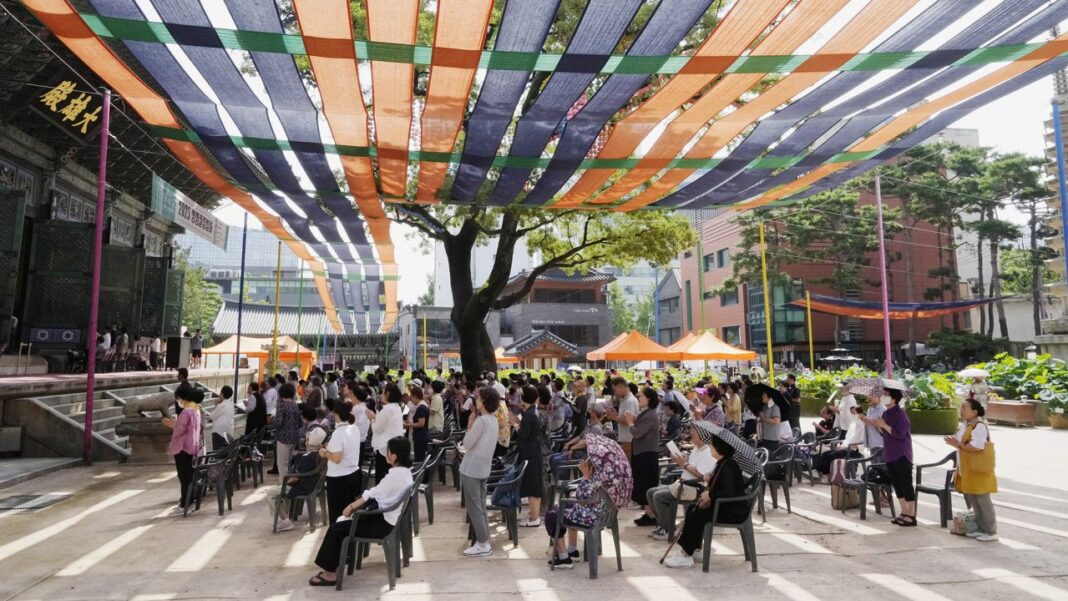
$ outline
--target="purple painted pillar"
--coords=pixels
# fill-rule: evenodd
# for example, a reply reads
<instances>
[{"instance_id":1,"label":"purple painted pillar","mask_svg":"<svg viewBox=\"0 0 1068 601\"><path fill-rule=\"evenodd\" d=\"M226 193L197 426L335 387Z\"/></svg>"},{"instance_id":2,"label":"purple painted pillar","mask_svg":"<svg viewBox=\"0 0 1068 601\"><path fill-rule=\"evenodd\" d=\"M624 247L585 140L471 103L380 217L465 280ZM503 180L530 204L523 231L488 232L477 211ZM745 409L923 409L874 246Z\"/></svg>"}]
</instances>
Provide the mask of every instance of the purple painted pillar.
<instances>
[{"instance_id":1,"label":"purple painted pillar","mask_svg":"<svg viewBox=\"0 0 1068 601\"><path fill-rule=\"evenodd\" d=\"M879 266L881 281L881 290L883 317L884 343L886 356L885 361L886 378L893 378L892 342L890 325L888 291L888 282L886 264L885 239L883 217L883 208L881 188L881 176L876 172L875 181L875 186L879 248Z\"/></svg>"},{"instance_id":2,"label":"purple painted pillar","mask_svg":"<svg viewBox=\"0 0 1068 601\"><path fill-rule=\"evenodd\" d=\"M96 334L98 329L103 228L105 216L106 175L109 134L111 93L109 89L104 89L100 141L95 229L92 256L92 273L89 322L88 327L88 347L85 412L83 446L83 459L86 465L91 465L92 460L93 426L93 413L95 386Z\"/></svg>"}]
</instances>

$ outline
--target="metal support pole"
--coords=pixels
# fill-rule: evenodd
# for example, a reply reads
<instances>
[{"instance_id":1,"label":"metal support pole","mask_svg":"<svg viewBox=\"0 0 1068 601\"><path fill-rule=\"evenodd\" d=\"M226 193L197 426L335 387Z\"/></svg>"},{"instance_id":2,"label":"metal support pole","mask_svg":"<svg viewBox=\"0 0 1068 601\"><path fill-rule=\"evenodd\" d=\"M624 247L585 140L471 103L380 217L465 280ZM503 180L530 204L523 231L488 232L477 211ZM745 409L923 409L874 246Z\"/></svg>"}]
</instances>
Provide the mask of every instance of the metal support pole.
<instances>
[{"instance_id":1,"label":"metal support pole","mask_svg":"<svg viewBox=\"0 0 1068 601\"><path fill-rule=\"evenodd\" d=\"M891 341L887 276L885 242L881 185L881 175L877 172L875 176L875 187L879 249L879 267L880 271L883 318L885 361L886 378L893 378L892 340Z\"/></svg>"},{"instance_id":2,"label":"metal support pole","mask_svg":"<svg viewBox=\"0 0 1068 601\"><path fill-rule=\"evenodd\" d=\"M297 349L297 370L302 376L301 353L301 325L303 306L303 284L304 262L302 258L300 262L300 269L297 275L300 279L298 297L298 310L297 323L296 338L298 346Z\"/></svg>"},{"instance_id":3,"label":"metal support pole","mask_svg":"<svg viewBox=\"0 0 1068 601\"><path fill-rule=\"evenodd\" d=\"M96 356L96 335L98 329L103 233L104 226L108 144L109 138L111 94L110 89L103 90L103 105L101 125L96 208L96 218L92 256L92 272L89 321L87 335L88 344L85 412L83 442L83 460L86 465L92 464L93 427L93 415L95 388Z\"/></svg>"},{"instance_id":4,"label":"metal support pole","mask_svg":"<svg viewBox=\"0 0 1068 601\"><path fill-rule=\"evenodd\" d=\"M1062 256L1066 266L1065 276L1066 296L1068 296L1068 178L1066 178L1066 164L1064 148L1063 129L1061 123L1061 113L1060 98L1053 100L1053 122L1056 144L1056 149L1058 184L1062 227L1061 234L1065 241L1065 251Z\"/></svg>"},{"instance_id":5,"label":"metal support pole","mask_svg":"<svg viewBox=\"0 0 1068 601\"><path fill-rule=\"evenodd\" d=\"M275 306L273 336L271 360L271 371L276 373L280 370L278 366L279 360L278 346L279 326L280 296L281 262L282 243L279 239L277 248L276 271Z\"/></svg>"},{"instance_id":6,"label":"metal support pole","mask_svg":"<svg viewBox=\"0 0 1068 601\"><path fill-rule=\"evenodd\" d=\"M773 341L772 333L771 292L768 283L765 234L765 227L762 221L759 227L759 236L761 255L762 276L764 300L768 370L770 381L774 383Z\"/></svg>"},{"instance_id":7,"label":"metal support pole","mask_svg":"<svg viewBox=\"0 0 1068 601\"><path fill-rule=\"evenodd\" d=\"M423 327L423 356L422 367L424 370L427 369L427 314L428 313L424 312L422 323Z\"/></svg>"},{"instance_id":8,"label":"metal support pole","mask_svg":"<svg viewBox=\"0 0 1068 601\"><path fill-rule=\"evenodd\" d=\"M814 353L813 331L811 307L811 297L810 292L806 290L806 317L808 333L809 353L810 362L809 367L811 370L815 370Z\"/></svg>"},{"instance_id":9,"label":"metal support pole","mask_svg":"<svg viewBox=\"0 0 1068 601\"><path fill-rule=\"evenodd\" d=\"M658 266L654 266L654 286L653 291L654 299L654 339L657 344L662 344L660 338L660 303L658 290L659 282L659 271Z\"/></svg>"},{"instance_id":10,"label":"metal support pole","mask_svg":"<svg viewBox=\"0 0 1068 601\"><path fill-rule=\"evenodd\" d=\"M243 307L243 299L245 291L245 273L247 242L248 212L244 213L244 222L242 238L241 270L240 275L238 295L239 300L238 305L237 327L234 362L234 383L233 387L235 399L241 391L239 386L240 374L240 349L242 329Z\"/></svg>"}]
</instances>

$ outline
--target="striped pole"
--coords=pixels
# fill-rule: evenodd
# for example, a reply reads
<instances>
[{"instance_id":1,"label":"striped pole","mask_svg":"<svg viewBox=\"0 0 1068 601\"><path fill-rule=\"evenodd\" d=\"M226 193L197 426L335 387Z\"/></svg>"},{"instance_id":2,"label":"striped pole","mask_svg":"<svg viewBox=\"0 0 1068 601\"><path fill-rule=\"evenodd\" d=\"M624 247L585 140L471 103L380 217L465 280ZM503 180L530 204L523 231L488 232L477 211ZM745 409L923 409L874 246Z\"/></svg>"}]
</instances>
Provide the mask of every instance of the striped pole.
<instances>
[{"instance_id":1,"label":"striped pole","mask_svg":"<svg viewBox=\"0 0 1068 601\"><path fill-rule=\"evenodd\" d=\"M892 348L888 294L888 285L886 265L885 242L881 185L881 175L876 171L875 180L875 187L879 249L879 266L880 272L883 319L885 361L886 378L893 378L893 367Z\"/></svg>"},{"instance_id":2,"label":"striped pole","mask_svg":"<svg viewBox=\"0 0 1068 601\"><path fill-rule=\"evenodd\" d=\"M761 253L762 278L763 286L764 300L768 370L770 381L774 383L773 341L772 336L771 292L769 288L768 281L765 234L765 226L763 220L759 227L759 237Z\"/></svg>"}]
</instances>

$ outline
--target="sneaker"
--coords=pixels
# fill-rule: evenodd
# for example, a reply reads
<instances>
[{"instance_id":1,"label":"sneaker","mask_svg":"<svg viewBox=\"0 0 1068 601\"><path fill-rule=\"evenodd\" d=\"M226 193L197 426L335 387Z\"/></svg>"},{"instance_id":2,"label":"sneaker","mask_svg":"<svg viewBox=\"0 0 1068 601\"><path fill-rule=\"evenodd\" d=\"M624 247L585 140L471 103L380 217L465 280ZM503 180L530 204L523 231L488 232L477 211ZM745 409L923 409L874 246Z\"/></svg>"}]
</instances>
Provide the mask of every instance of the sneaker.
<instances>
[{"instance_id":1,"label":"sneaker","mask_svg":"<svg viewBox=\"0 0 1068 601\"><path fill-rule=\"evenodd\" d=\"M699 547L692 556L694 563L701 563L703 560L703 550Z\"/></svg>"},{"instance_id":2,"label":"sneaker","mask_svg":"<svg viewBox=\"0 0 1068 601\"><path fill-rule=\"evenodd\" d=\"M463 553L465 557L482 557L489 556L492 552L492 546L488 543L480 543L476 542L469 548L465 549Z\"/></svg>"},{"instance_id":3,"label":"sneaker","mask_svg":"<svg viewBox=\"0 0 1068 601\"><path fill-rule=\"evenodd\" d=\"M634 524L638 526L656 526L658 523L656 519L647 515L643 513L640 517L634 520Z\"/></svg>"},{"instance_id":4,"label":"sneaker","mask_svg":"<svg viewBox=\"0 0 1068 601\"><path fill-rule=\"evenodd\" d=\"M965 536L969 538L978 538L983 535L986 534L980 531L974 531L970 532L968 532Z\"/></svg>"},{"instance_id":5,"label":"sneaker","mask_svg":"<svg viewBox=\"0 0 1068 601\"><path fill-rule=\"evenodd\" d=\"M669 535L664 529L657 527L649 536L655 540L662 541L669 540Z\"/></svg>"},{"instance_id":6,"label":"sneaker","mask_svg":"<svg viewBox=\"0 0 1068 601\"><path fill-rule=\"evenodd\" d=\"M570 559L573 563L577 563L581 561L581 553L576 549L568 553Z\"/></svg>"},{"instance_id":7,"label":"sneaker","mask_svg":"<svg viewBox=\"0 0 1068 601\"><path fill-rule=\"evenodd\" d=\"M286 519L284 520L278 520L276 527L276 532L283 532L293 530L295 526L291 520Z\"/></svg>"},{"instance_id":8,"label":"sneaker","mask_svg":"<svg viewBox=\"0 0 1068 601\"><path fill-rule=\"evenodd\" d=\"M678 548L676 546L664 561L664 566L671 568L691 568L695 565L693 557L687 555Z\"/></svg>"},{"instance_id":9,"label":"sneaker","mask_svg":"<svg viewBox=\"0 0 1068 601\"><path fill-rule=\"evenodd\" d=\"M980 536L975 537L976 540L982 542L995 542L999 540L998 534L991 534L981 533Z\"/></svg>"},{"instance_id":10,"label":"sneaker","mask_svg":"<svg viewBox=\"0 0 1068 601\"><path fill-rule=\"evenodd\" d=\"M518 525L522 527L537 527L541 526L542 522L540 517L534 519L526 518L519 521Z\"/></svg>"},{"instance_id":11,"label":"sneaker","mask_svg":"<svg viewBox=\"0 0 1068 601\"><path fill-rule=\"evenodd\" d=\"M574 563L570 557L563 558L557 557L550 561L549 564L557 569L571 569L574 567Z\"/></svg>"}]
</instances>

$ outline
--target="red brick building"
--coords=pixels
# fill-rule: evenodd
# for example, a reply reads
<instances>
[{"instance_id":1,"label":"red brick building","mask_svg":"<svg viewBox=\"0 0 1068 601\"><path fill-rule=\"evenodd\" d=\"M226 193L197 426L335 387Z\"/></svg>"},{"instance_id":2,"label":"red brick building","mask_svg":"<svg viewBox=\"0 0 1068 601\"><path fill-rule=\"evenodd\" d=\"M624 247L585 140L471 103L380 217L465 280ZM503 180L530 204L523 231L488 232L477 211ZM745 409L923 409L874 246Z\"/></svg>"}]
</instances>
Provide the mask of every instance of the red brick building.
<instances>
[{"instance_id":1,"label":"red brick building","mask_svg":"<svg viewBox=\"0 0 1068 601\"><path fill-rule=\"evenodd\" d=\"M745 285L733 293L713 295L708 291L717 289L732 273L732 257L739 248L741 233L732 210L724 210L698 223L701 245L680 256L682 333L710 329L730 343L763 352L765 348L765 331L762 287L760 283ZM839 293L828 286L812 281L830 277L834 263L799 260L783 268L793 281L787 285L772 285L773 345L776 361L793 363L796 359L808 364L808 337L804 309L787 305L791 300L803 299L806 290L814 294L839 297ZM863 320L813 313L813 337L817 359L839 345L866 359L881 359L884 351L882 321ZM903 233L888 242L890 257L911 253L913 262L913 302L924 302L924 290L939 287L940 281L928 273L939 267L938 238L933 225L921 222L913 231L912 245L906 243ZM907 302L906 285L908 275L903 259L889 264L890 302ZM931 332L952 324L951 318L916 319L914 340L922 343ZM908 321L898 321L890 324L894 348L899 349L908 342ZM867 301L881 300L879 286L867 286L850 294L851 298ZM862 280L879 282L877 255L872 254L871 266L862 268ZM942 257L946 265L955 271L955 253L949 247ZM885 207L900 206L897 198L885 197ZM874 204L874 195L861 195L861 204ZM948 244L953 236L944 234L942 244Z\"/></svg>"}]
</instances>

